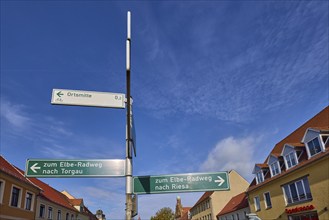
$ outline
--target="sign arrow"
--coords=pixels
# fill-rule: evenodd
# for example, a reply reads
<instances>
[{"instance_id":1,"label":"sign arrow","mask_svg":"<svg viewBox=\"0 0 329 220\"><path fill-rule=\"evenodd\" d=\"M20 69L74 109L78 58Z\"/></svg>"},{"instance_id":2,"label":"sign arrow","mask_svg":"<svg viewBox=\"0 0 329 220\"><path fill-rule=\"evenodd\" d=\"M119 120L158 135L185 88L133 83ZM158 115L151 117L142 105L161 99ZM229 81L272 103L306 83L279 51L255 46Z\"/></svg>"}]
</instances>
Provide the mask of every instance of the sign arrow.
<instances>
[{"instance_id":1,"label":"sign arrow","mask_svg":"<svg viewBox=\"0 0 329 220\"><path fill-rule=\"evenodd\" d=\"M37 167L38 163L35 163L34 165L29 168L35 173L37 173L36 169L37 170L42 168L41 167Z\"/></svg>"},{"instance_id":2,"label":"sign arrow","mask_svg":"<svg viewBox=\"0 0 329 220\"><path fill-rule=\"evenodd\" d=\"M213 181L220 184L217 185L220 186L226 181L224 179L219 176L217 176L218 178L218 180Z\"/></svg>"},{"instance_id":3,"label":"sign arrow","mask_svg":"<svg viewBox=\"0 0 329 220\"><path fill-rule=\"evenodd\" d=\"M62 95L64 95L63 92L62 94L60 90L58 93L55 93L61 98Z\"/></svg>"},{"instance_id":4,"label":"sign arrow","mask_svg":"<svg viewBox=\"0 0 329 220\"><path fill-rule=\"evenodd\" d=\"M133 177L133 182L134 194L146 194L165 193L188 192L200 192L211 191L230 190L228 172L218 172L214 173L198 173L176 174L171 175L151 176L145 176Z\"/></svg>"}]
</instances>

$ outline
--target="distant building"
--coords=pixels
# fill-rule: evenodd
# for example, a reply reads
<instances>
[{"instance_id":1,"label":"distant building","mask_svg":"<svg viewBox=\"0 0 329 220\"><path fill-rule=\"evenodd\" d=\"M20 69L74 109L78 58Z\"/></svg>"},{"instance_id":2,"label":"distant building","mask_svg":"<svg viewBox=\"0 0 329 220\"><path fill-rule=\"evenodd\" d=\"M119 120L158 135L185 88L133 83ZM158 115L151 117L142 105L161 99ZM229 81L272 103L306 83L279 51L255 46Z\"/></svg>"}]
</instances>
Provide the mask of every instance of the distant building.
<instances>
[{"instance_id":1,"label":"distant building","mask_svg":"<svg viewBox=\"0 0 329 220\"><path fill-rule=\"evenodd\" d=\"M92 214L86 206L85 206L82 198L76 198L72 195L66 191L64 191L60 192L65 195L69 200L70 204L77 210L78 210L78 214L77 219L82 220L97 220L96 216Z\"/></svg>"},{"instance_id":2,"label":"distant building","mask_svg":"<svg viewBox=\"0 0 329 220\"><path fill-rule=\"evenodd\" d=\"M37 203L37 207L36 211L35 220L54 219L69 220L73 220L77 219L78 212L69 202L67 197L58 191L47 184L36 178L27 178L31 181L36 185L42 189L41 193L38 196Z\"/></svg>"},{"instance_id":3,"label":"distant building","mask_svg":"<svg viewBox=\"0 0 329 220\"><path fill-rule=\"evenodd\" d=\"M181 198L178 196L177 196L175 212L175 220L189 220L190 218L190 212L189 214L190 207L183 207L181 202Z\"/></svg>"},{"instance_id":4,"label":"distant building","mask_svg":"<svg viewBox=\"0 0 329 220\"><path fill-rule=\"evenodd\" d=\"M242 192L245 192L249 185L249 183L240 175L236 171L232 170L229 173L230 186L230 190L224 191L213 191L205 192L196 203L190 210L192 220L211 220L216 219L216 215L220 212L232 197Z\"/></svg>"},{"instance_id":5,"label":"distant building","mask_svg":"<svg viewBox=\"0 0 329 220\"><path fill-rule=\"evenodd\" d=\"M322 220L329 220L329 117L329 107L327 107L275 145L270 153L263 163L255 165L253 172L255 178L252 182L247 190L251 212L255 214L262 219L278 219L299 220L303 219Z\"/></svg>"},{"instance_id":6,"label":"distant building","mask_svg":"<svg viewBox=\"0 0 329 220\"><path fill-rule=\"evenodd\" d=\"M226 205L217 215L217 220L240 220L247 219L247 214L251 213L250 212L247 195L245 194L247 193L243 192L233 197Z\"/></svg>"},{"instance_id":7,"label":"distant building","mask_svg":"<svg viewBox=\"0 0 329 220\"><path fill-rule=\"evenodd\" d=\"M96 212L96 216L97 220L106 220L105 213L104 215L102 210L97 210Z\"/></svg>"},{"instance_id":8,"label":"distant building","mask_svg":"<svg viewBox=\"0 0 329 220\"><path fill-rule=\"evenodd\" d=\"M96 217L84 205L82 199L69 198L64 194L58 191L47 184L36 178L26 178L24 175L24 171L11 164L2 156L0 156L0 219L9 220L11 219L16 220L49 220L53 219L60 220L96 220Z\"/></svg>"}]
</instances>

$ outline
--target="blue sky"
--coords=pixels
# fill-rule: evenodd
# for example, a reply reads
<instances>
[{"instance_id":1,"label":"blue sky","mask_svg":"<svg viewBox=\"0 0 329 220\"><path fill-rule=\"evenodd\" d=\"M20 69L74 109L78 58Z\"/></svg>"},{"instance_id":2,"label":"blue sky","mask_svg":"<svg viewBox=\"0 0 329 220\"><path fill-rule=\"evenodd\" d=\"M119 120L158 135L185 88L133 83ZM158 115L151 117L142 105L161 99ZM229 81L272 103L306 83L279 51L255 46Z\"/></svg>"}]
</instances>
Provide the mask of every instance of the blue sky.
<instances>
[{"instance_id":1,"label":"blue sky","mask_svg":"<svg viewBox=\"0 0 329 220\"><path fill-rule=\"evenodd\" d=\"M126 15L129 9L132 13L132 66L131 77L134 116L137 140L137 156L134 160L134 175L154 175L196 172L214 172L235 169L248 181L252 180L252 168L255 163L263 162L276 143L328 105L328 1L322 1L120 1L1 1L1 154L12 163L23 169L27 158L123 159L125 155L125 110L64 106L51 106L50 101L52 88L101 91L125 93L125 61ZM93 211L101 208L109 219L124 219L125 180L121 178L83 179L42 179L58 190L66 190L77 197L83 197L86 205ZM147 219L165 205L174 209L176 197L181 195L183 206L193 206L202 193L182 193L180 194L146 195L139 197L139 212L142 219Z\"/></svg>"}]
</instances>

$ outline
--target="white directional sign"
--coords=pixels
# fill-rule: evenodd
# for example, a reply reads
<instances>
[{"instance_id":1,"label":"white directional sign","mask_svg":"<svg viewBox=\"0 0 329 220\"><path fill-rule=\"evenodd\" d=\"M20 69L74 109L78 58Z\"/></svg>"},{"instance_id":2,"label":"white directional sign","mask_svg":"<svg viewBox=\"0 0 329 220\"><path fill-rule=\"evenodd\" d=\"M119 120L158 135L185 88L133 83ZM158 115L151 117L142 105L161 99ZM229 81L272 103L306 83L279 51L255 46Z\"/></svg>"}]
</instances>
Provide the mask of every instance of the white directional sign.
<instances>
[{"instance_id":1,"label":"white directional sign","mask_svg":"<svg viewBox=\"0 0 329 220\"><path fill-rule=\"evenodd\" d=\"M100 107L113 108L125 108L125 94L117 93L102 92L90 91L72 90L58 89L53 89L52 94L51 104L65 105L88 106Z\"/></svg>"}]
</instances>

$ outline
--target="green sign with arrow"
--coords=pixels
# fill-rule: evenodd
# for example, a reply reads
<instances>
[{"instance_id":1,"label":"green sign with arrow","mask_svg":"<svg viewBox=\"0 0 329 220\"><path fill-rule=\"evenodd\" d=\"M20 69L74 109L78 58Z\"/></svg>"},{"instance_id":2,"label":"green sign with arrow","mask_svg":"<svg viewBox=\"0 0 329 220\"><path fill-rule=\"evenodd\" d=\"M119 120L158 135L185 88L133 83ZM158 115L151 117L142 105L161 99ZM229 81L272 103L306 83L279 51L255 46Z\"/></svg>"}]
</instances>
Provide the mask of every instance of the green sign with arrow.
<instances>
[{"instance_id":1,"label":"green sign with arrow","mask_svg":"<svg viewBox=\"0 0 329 220\"><path fill-rule=\"evenodd\" d=\"M227 172L218 172L216 173L193 173L173 175L152 176L148 176L134 177L133 186L134 190L134 194L144 194L167 193L186 192L207 191L226 190L230 189L228 174Z\"/></svg>"},{"instance_id":2,"label":"green sign with arrow","mask_svg":"<svg viewBox=\"0 0 329 220\"><path fill-rule=\"evenodd\" d=\"M34 159L28 159L26 165L26 170L25 175L28 177L69 177L67 178L74 177L121 177L125 176L125 160L116 159L112 160L101 160L103 159L95 160L58 160Z\"/></svg>"}]
</instances>

